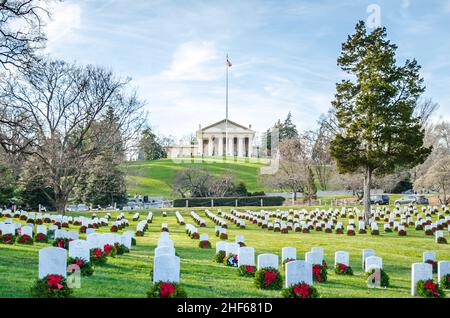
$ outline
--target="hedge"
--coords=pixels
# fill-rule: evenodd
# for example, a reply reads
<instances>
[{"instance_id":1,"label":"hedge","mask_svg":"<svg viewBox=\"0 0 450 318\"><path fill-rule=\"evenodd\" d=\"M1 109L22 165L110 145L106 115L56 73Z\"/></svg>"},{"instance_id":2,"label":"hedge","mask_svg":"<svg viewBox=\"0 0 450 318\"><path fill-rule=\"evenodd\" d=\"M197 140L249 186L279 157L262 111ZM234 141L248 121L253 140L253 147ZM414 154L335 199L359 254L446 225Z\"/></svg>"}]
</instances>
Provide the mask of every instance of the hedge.
<instances>
[{"instance_id":1,"label":"hedge","mask_svg":"<svg viewBox=\"0 0 450 318\"><path fill-rule=\"evenodd\" d=\"M186 201L188 201L188 207L210 207L213 199L213 206L236 206L236 199L237 201L237 206L261 206L261 198L264 206L281 206L285 200L285 198L280 196L255 196L253 197L226 197L204 198L193 198L175 199L173 205L175 207L186 207Z\"/></svg>"}]
</instances>

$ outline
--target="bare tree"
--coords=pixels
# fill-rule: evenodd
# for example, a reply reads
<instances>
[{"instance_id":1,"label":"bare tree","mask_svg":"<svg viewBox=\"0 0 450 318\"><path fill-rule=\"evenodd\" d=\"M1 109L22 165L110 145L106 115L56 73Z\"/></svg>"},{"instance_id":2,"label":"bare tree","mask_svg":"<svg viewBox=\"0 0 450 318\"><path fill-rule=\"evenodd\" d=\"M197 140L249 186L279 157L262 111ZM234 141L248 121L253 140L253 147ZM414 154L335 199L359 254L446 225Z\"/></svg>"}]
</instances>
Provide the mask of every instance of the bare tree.
<instances>
[{"instance_id":1,"label":"bare tree","mask_svg":"<svg viewBox=\"0 0 450 318\"><path fill-rule=\"evenodd\" d=\"M440 203L446 205L450 204L450 155L444 155L439 158L433 162L432 166L426 171L426 173L419 178L414 182L414 189L419 190L429 189L438 192L438 196Z\"/></svg>"},{"instance_id":2,"label":"bare tree","mask_svg":"<svg viewBox=\"0 0 450 318\"><path fill-rule=\"evenodd\" d=\"M205 197L209 194L208 187L210 180L210 176L208 172L205 168L199 167L191 167L182 170L178 173L176 175L173 182L173 192L180 194L182 198L190 196L195 197Z\"/></svg>"},{"instance_id":3,"label":"bare tree","mask_svg":"<svg viewBox=\"0 0 450 318\"><path fill-rule=\"evenodd\" d=\"M28 72L11 76L0 83L0 143L7 152L18 152L22 155L32 156L42 168L46 182L52 187L55 195L53 199L58 212L64 213L69 197L83 172L90 166L94 158L116 144L126 145L133 141L145 117L142 113L143 105L134 93L126 94L129 81L116 78L111 72L94 66L81 67L60 61L42 61L32 66ZM111 108L116 118L115 126L108 126L103 122Z\"/></svg>"},{"instance_id":4,"label":"bare tree","mask_svg":"<svg viewBox=\"0 0 450 318\"><path fill-rule=\"evenodd\" d=\"M279 143L280 162L278 171L273 175L266 177L262 180L268 187L280 190L290 190L293 194L294 200L298 199L296 194L304 192L307 189L309 173L312 173L311 169L312 163L310 155L309 139L302 136L303 137L285 139Z\"/></svg>"},{"instance_id":5,"label":"bare tree","mask_svg":"<svg viewBox=\"0 0 450 318\"><path fill-rule=\"evenodd\" d=\"M31 66L36 60L36 50L44 47L46 38L43 32L44 18L49 16L49 12L46 7L48 1L38 0L0 0L0 63L4 70L11 70L12 68L25 69Z\"/></svg>"}]
</instances>

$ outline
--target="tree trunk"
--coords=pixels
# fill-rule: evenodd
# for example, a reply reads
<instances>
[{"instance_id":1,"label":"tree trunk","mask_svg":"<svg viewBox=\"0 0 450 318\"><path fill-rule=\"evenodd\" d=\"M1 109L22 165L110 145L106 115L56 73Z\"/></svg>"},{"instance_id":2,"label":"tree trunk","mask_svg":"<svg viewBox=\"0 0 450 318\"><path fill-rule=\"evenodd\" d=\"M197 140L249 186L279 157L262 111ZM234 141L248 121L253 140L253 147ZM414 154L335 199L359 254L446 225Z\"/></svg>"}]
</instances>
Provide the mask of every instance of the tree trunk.
<instances>
[{"instance_id":1,"label":"tree trunk","mask_svg":"<svg viewBox=\"0 0 450 318\"><path fill-rule=\"evenodd\" d=\"M62 215L65 215L65 210L67 202L66 198L63 194L59 193L56 193L55 196L55 206L57 211L56 212Z\"/></svg>"},{"instance_id":2,"label":"tree trunk","mask_svg":"<svg viewBox=\"0 0 450 318\"><path fill-rule=\"evenodd\" d=\"M364 219L366 223L368 223L371 215L370 191L371 185L371 181L372 173L371 169L367 166L364 178L364 184L363 188L364 194L363 200L364 204Z\"/></svg>"}]
</instances>

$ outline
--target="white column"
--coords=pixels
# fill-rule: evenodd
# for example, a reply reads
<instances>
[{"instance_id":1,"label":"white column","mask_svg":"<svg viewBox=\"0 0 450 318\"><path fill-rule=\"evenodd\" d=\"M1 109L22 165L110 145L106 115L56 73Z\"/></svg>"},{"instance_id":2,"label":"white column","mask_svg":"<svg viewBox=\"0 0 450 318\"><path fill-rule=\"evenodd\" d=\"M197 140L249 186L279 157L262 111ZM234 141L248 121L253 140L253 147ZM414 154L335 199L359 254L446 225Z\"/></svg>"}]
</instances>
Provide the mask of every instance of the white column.
<instances>
[{"instance_id":1,"label":"white column","mask_svg":"<svg viewBox=\"0 0 450 318\"><path fill-rule=\"evenodd\" d=\"M239 137L238 140L238 155L239 157L243 157L244 153L244 141L243 137Z\"/></svg>"},{"instance_id":2,"label":"white column","mask_svg":"<svg viewBox=\"0 0 450 318\"><path fill-rule=\"evenodd\" d=\"M229 156L233 156L234 154L233 144L234 136L229 134L228 135L228 145L229 143L228 149L229 153L228 154Z\"/></svg>"},{"instance_id":3,"label":"white column","mask_svg":"<svg viewBox=\"0 0 450 318\"><path fill-rule=\"evenodd\" d=\"M213 148L213 140L211 136L208 139L208 156L212 156Z\"/></svg>"},{"instance_id":4,"label":"white column","mask_svg":"<svg viewBox=\"0 0 450 318\"><path fill-rule=\"evenodd\" d=\"M218 138L218 154L219 156L223 156L223 138L225 137L221 136L219 137Z\"/></svg>"},{"instance_id":5,"label":"white column","mask_svg":"<svg viewBox=\"0 0 450 318\"><path fill-rule=\"evenodd\" d=\"M203 156L203 138L197 138L198 149L197 150L197 155L201 156L202 154Z\"/></svg>"},{"instance_id":6,"label":"white column","mask_svg":"<svg viewBox=\"0 0 450 318\"><path fill-rule=\"evenodd\" d=\"M251 136L249 136L248 139L249 140L248 145L248 157L252 157L253 155L253 137Z\"/></svg>"}]
</instances>

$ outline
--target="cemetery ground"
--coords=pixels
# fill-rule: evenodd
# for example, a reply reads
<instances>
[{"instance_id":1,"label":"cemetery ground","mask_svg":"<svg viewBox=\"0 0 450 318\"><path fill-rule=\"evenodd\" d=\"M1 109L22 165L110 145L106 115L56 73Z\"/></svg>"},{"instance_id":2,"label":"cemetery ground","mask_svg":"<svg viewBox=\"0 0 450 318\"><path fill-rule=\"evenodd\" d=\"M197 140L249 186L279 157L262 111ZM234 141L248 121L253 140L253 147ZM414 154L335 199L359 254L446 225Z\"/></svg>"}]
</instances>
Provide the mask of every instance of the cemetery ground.
<instances>
[{"instance_id":1,"label":"cemetery ground","mask_svg":"<svg viewBox=\"0 0 450 318\"><path fill-rule=\"evenodd\" d=\"M321 232L300 233L292 231L286 234L269 231L247 221L245 229L241 229L228 221L228 242L234 242L236 235L243 235L247 246L255 247L255 255L263 253L274 253L280 256L282 247L291 246L297 248L297 259L304 259L304 253L310 251L312 247L324 247L324 258L329 266L328 273L328 281L324 283L313 283L323 298L357 297L394 298L410 297L412 263L422 262L422 253L427 250L436 252L437 260L450 260L450 245L435 243L435 236L426 236L423 231L416 231L412 225L407 228L407 236L401 238L395 231L385 234L381 227L379 236L373 236L369 233L352 236ZM189 297L238 297L280 297L280 291L259 290L255 288L253 278L239 277L237 269L213 262L216 242L221 240L215 236L215 224L204 215L204 208L177 209L183 215L185 222L195 224L188 212L195 211L206 220L206 227L199 227L199 234L208 234L213 249L199 249L197 240L191 239L185 232L185 226L178 224L175 215L175 209L165 209L167 216L162 216L162 210L152 210L154 217L143 237L135 237L137 244L129 253L108 259L107 265L96 266L94 274L90 277L82 277L81 288L74 290L73 297L144 297L151 283L151 272L153 260L153 252L157 245L162 223L168 223L171 238L175 244L176 251L181 260L181 283ZM31 245L16 245L0 244L0 297L30 297L30 288L38 277L38 250L52 244L35 243ZM361 265L362 249L374 249L377 256L383 257L383 268L390 277L390 288L368 288ZM350 255L350 265L354 271L354 276L336 275L331 267L334 262L335 251L348 251ZM135 211L124 212L131 225L118 233L135 229L137 222L131 220ZM100 227L96 232L110 232L109 227ZM88 213L66 213L73 216L88 216ZM149 211L142 211L140 220L144 219ZM79 230L78 226L70 225L69 230ZM349 220L342 218L344 229ZM97 212L99 218L107 212ZM230 208L222 208L222 211L229 212ZM112 215L113 219L120 212L115 212ZM84 239L86 234L80 234L80 239ZM275 206L264 210L276 210ZM216 207L210 212L217 213ZM308 212L315 207L307 207ZM448 241L448 231L444 232ZM239 208L240 212L248 208Z\"/></svg>"}]
</instances>

